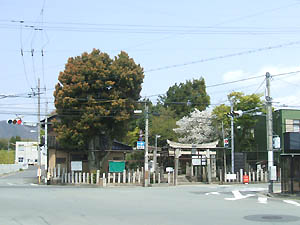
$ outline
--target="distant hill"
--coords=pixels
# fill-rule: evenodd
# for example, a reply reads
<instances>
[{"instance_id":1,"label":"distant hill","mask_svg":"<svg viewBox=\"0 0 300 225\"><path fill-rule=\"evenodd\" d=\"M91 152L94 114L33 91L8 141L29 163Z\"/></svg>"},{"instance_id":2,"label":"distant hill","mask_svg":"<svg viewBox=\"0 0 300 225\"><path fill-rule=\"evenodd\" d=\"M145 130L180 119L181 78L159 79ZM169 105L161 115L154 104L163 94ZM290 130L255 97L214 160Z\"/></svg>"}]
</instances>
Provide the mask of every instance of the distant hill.
<instances>
[{"instance_id":1,"label":"distant hill","mask_svg":"<svg viewBox=\"0 0 300 225\"><path fill-rule=\"evenodd\" d=\"M0 138L8 138L8 139L15 136L19 136L23 139L30 139L36 141L37 139L37 128L35 127L21 125L17 125L7 124L7 121L0 121Z\"/></svg>"}]
</instances>

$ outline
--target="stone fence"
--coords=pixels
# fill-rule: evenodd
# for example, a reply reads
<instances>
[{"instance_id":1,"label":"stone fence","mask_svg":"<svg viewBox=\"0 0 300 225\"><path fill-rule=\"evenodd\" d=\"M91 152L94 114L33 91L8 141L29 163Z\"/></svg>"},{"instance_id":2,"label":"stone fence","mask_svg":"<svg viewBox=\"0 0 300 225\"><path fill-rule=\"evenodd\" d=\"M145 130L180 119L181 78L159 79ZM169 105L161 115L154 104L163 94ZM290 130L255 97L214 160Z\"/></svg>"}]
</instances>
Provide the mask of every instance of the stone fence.
<instances>
[{"instance_id":1,"label":"stone fence","mask_svg":"<svg viewBox=\"0 0 300 225\"><path fill-rule=\"evenodd\" d=\"M0 175L3 174L15 172L19 171L21 169L27 169L28 167L28 165L16 164L0 164Z\"/></svg>"},{"instance_id":2,"label":"stone fence","mask_svg":"<svg viewBox=\"0 0 300 225\"><path fill-rule=\"evenodd\" d=\"M73 171L71 172L59 171L55 168L50 171L49 175L52 184L96 184L102 186L110 186L133 185L138 185L136 186L142 185L144 180L144 176L143 169L134 171L133 170L129 171L124 170L123 172L117 173L100 173L100 170L98 170L94 173L78 172ZM174 183L174 173L160 174L162 173L150 173L149 180L148 184L159 184L163 183L171 185Z\"/></svg>"},{"instance_id":3,"label":"stone fence","mask_svg":"<svg viewBox=\"0 0 300 225\"><path fill-rule=\"evenodd\" d=\"M223 179L221 175L220 180L220 181L225 182L229 182L244 183L249 183L264 182L268 182L268 172L263 170L260 170L248 172L244 172L242 168L239 173L238 171L236 174L230 174L230 173L225 175L225 179ZM277 181L279 182L281 177L280 175L281 173L276 177L278 177ZM248 182L244 182L244 178L248 179ZM222 174L222 172L219 173ZM243 177L246 176L248 177Z\"/></svg>"}]
</instances>

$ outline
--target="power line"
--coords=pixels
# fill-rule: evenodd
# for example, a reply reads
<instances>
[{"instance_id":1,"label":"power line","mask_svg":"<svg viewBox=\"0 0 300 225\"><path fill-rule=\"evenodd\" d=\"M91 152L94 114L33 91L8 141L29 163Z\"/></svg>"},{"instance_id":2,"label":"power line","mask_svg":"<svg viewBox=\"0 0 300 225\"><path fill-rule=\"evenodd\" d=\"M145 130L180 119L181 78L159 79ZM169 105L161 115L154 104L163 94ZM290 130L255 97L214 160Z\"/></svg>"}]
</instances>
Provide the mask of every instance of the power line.
<instances>
[{"instance_id":1,"label":"power line","mask_svg":"<svg viewBox=\"0 0 300 225\"><path fill-rule=\"evenodd\" d=\"M264 51L281 48L291 46L300 44L300 41L293 41L295 42L290 42L282 44L271 46L254 49L235 53L228 54L220 56L210 57L211 58L206 58L199 60L188 62L180 64L177 64L151 69L144 71L147 73L157 71L165 70L175 68L182 67L195 64L222 59L238 56L246 55Z\"/></svg>"}]
</instances>

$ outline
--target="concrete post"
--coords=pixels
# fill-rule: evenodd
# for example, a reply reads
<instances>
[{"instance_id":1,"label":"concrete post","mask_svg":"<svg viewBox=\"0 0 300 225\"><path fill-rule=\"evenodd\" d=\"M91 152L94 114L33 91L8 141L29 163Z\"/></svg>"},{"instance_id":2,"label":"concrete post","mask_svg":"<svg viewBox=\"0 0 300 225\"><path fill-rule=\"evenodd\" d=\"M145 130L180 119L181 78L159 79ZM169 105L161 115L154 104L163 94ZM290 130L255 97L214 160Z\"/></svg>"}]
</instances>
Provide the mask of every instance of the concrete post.
<instances>
[{"instance_id":1,"label":"concrete post","mask_svg":"<svg viewBox=\"0 0 300 225\"><path fill-rule=\"evenodd\" d=\"M75 177L74 173L76 172L72 171L72 179L71 177L72 181L72 183L73 185L75 181Z\"/></svg>"},{"instance_id":2,"label":"concrete post","mask_svg":"<svg viewBox=\"0 0 300 225\"><path fill-rule=\"evenodd\" d=\"M109 172L108 175L107 183L110 184L111 174Z\"/></svg>"},{"instance_id":3,"label":"concrete post","mask_svg":"<svg viewBox=\"0 0 300 225\"><path fill-rule=\"evenodd\" d=\"M79 173L75 172L75 184L78 184L78 174Z\"/></svg>"},{"instance_id":4,"label":"concrete post","mask_svg":"<svg viewBox=\"0 0 300 225\"><path fill-rule=\"evenodd\" d=\"M155 172L153 174L153 184L157 183L156 182L156 179Z\"/></svg>"},{"instance_id":5,"label":"concrete post","mask_svg":"<svg viewBox=\"0 0 300 225\"><path fill-rule=\"evenodd\" d=\"M240 183L243 183L243 169L240 169Z\"/></svg>"},{"instance_id":6,"label":"concrete post","mask_svg":"<svg viewBox=\"0 0 300 225\"><path fill-rule=\"evenodd\" d=\"M57 176L56 172L56 168L55 166L54 171L53 177L56 178Z\"/></svg>"},{"instance_id":7,"label":"concrete post","mask_svg":"<svg viewBox=\"0 0 300 225\"><path fill-rule=\"evenodd\" d=\"M102 179L103 183L103 187L106 187L106 180L105 173L103 173L102 177L103 175Z\"/></svg>"},{"instance_id":8,"label":"concrete post","mask_svg":"<svg viewBox=\"0 0 300 225\"><path fill-rule=\"evenodd\" d=\"M61 166L62 165L58 164L57 173L58 173L58 177L61 177Z\"/></svg>"},{"instance_id":9,"label":"concrete post","mask_svg":"<svg viewBox=\"0 0 300 225\"><path fill-rule=\"evenodd\" d=\"M161 174L159 172L158 175L158 184L162 183L161 182L161 178L160 180L161 177Z\"/></svg>"},{"instance_id":10,"label":"concrete post","mask_svg":"<svg viewBox=\"0 0 300 225\"><path fill-rule=\"evenodd\" d=\"M95 174L91 173L91 184L94 184L94 178L93 180L94 175Z\"/></svg>"},{"instance_id":11,"label":"concrete post","mask_svg":"<svg viewBox=\"0 0 300 225\"><path fill-rule=\"evenodd\" d=\"M83 182L85 185L86 181L86 173L84 171L83 176Z\"/></svg>"},{"instance_id":12,"label":"concrete post","mask_svg":"<svg viewBox=\"0 0 300 225\"><path fill-rule=\"evenodd\" d=\"M171 182L171 176L169 171L168 173L168 182L169 186Z\"/></svg>"},{"instance_id":13,"label":"concrete post","mask_svg":"<svg viewBox=\"0 0 300 225\"><path fill-rule=\"evenodd\" d=\"M97 170L96 177L96 184L99 184L100 182L100 170Z\"/></svg>"},{"instance_id":14,"label":"concrete post","mask_svg":"<svg viewBox=\"0 0 300 225\"><path fill-rule=\"evenodd\" d=\"M121 173L118 173L118 184L120 184L121 178Z\"/></svg>"},{"instance_id":15,"label":"concrete post","mask_svg":"<svg viewBox=\"0 0 300 225\"><path fill-rule=\"evenodd\" d=\"M260 176L261 180L262 183L264 180L264 175L263 177L264 173L262 169L260 172L261 172Z\"/></svg>"},{"instance_id":16,"label":"concrete post","mask_svg":"<svg viewBox=\"0 0 300 225\"><path fill-rule=\"evenodd\" d=\"M123 183L126 183L126 170L124 170L123 173Z\"/></svg>"},{"instance_id":17,"label":"concrete post","mask_svg":"<svg viewBox=\"0 0 300 225\"><path fill-rule=\"evenodd\" d=\"M131 175L129 171L128 173L128 183L132 182L131 181Z\"/></svg>"},{"instance_id":18,"label":"concrete post","mask_svg":"<svg viewBox=\"0 0 300 225\"><path fill-rule=\"evenodd\" d=\"M219 181L222 182L223 182L223 178L222 177L223 173L222 169L219 169Z\"/></svg>"},{"instance_id":19,"label":"concrete post","mask_svg":"<svg viewBox=\"0 0 300 225\"><path fill-rule=\"evenodd\" d=\"M142 183L141 182L141 173L139 171L138 176L138 184Z\"/></svg>"},{"instance_id":20,"label":"concrete post","mask_svg":"<svg viewBox=\"0 0 300 225\"><path fill-rule=\"evenodd\" d=\"M72 174L68 173L68 179L67 183L71 183L71 175Z\"/></svg>"},{"instance_id":21,"label":"concrete post","mask_svg":"<svg viewBox=\"0 0 300 225\"><path fill-rule=\"evenodd\" d=\"M68 182L67 178L68 180L68 174L66 172L64 175L64 182L67 183Z\"/></svg>"},{"instance_id":22,"label":"concrete post","mask_svg":"<svg viewBox=\"0 0 300 225\"><path fill-rule=\"evenodd\" d=\"M82 172L79 172L79 184L83 183L82 182Z\"/></svg>"},{"instance_id":23,"label":"concrete post","mask_svg":"<svg viewBox=\"0 0 300 225\"><path fill-rule=\"evenodd\" d=\"M133 173L133 184L135 184L136 177L136 173L134 171Z\"/></svg>"},{"instance_id":24,"label":"concrete post","mask_svg":"<svg viewBox=\"0 0 300 225\"><path fill-rule=\"evenodd\" d=\"M86 174L87 178L87 184L91 183L90 182L90 178L89 180L90 175L89 177L90 174L88 173Z\"/></svg>"}]
</instances>

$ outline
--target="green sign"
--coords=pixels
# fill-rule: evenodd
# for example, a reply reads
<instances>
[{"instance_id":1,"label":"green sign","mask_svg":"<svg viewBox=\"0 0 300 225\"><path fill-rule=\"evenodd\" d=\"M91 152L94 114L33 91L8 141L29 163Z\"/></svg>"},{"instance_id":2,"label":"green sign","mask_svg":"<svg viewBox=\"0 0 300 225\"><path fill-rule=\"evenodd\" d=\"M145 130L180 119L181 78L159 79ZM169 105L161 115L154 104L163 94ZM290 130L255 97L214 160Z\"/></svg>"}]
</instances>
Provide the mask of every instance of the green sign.
<instances>
[{"instance_id":1,"label":"green sign","mask_svg":"<svg viewBox=\"0 0 300 225\"><path fill-rule=\"evenodd\" d=\"M114 173L123 172L125 169L125 161L109 161L109 171L110 173Z\"/></svg>"}]
</instances>

